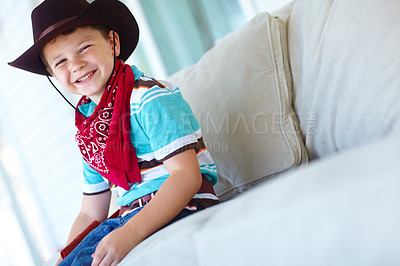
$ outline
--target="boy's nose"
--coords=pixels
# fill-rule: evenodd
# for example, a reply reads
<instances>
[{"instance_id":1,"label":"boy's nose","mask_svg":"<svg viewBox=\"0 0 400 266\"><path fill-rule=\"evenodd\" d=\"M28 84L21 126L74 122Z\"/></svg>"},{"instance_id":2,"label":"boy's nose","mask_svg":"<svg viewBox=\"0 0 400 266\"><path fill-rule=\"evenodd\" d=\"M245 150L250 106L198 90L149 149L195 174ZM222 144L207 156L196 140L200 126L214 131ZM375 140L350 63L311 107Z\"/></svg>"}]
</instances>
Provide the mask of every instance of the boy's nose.
<instances>
[{"instance_id":1,"label":"boy's nose","mask_svg":"<svg viewBox=\"0 0 400 266\"><path fill-rule=\"evenodd\" d=\"M80 71L85 65L85 62L82 60L78 58L74 58L76 59L72 60L71 65L71 71L74 72Z\"/></svg>"}]
</instances>

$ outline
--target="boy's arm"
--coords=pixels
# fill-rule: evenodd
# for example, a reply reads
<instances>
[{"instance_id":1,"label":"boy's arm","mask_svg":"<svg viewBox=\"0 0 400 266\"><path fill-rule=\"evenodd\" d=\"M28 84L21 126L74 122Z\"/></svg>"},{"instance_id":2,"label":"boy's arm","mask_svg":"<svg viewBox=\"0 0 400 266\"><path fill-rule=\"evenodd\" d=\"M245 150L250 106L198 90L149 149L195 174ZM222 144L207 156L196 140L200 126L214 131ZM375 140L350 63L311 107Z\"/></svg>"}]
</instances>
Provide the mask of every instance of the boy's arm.
<instances>
[{"instance_id":1,"label":"boy's arm","mask_svg":"<svg viewBox=\"0 0 400 266\"><path fill-rule=\"evenodd\" d=\"M181 212L200 188L202 182L202 178L195 151L191 149L178 154L165 161L164 164L170 174L169 177L160 188L155 196L139 213L134 216L122 227L113 231L102 240L97 247L95 253L92 255L94 259L92 265L115 265L121 261L133 248L146 238L156 231L161 228Z\"/></svg>"},{"instance_id":2,"label":"boy's arm","mask_svg":"<svg viewBox=\"0 0 400 266\"><path fill-rule=\"evenodd\" d=\"M80 211L74 222L72 227L67 241L67 245L72 242L75 238L77 236L88 226L94 221L96 220L100 222L104 221L107 217L109 209L110 202L111 196L111 191L106 191L100 194L92 195L83 195ZM61 262L61 256L57 263L57 264Z\"/></svg>"},{"instance_id":3,"label":"boy's arm","mask_svg":"<svg viewBox=\"0 0 400 266\"><path fill-rule=\"evenodd\" d=\"M72 227L68 238L67 243L68 244L88 226L94 221L96 220L100 222L104 221L107 217L109 209L110 201L111 197L111 193L109 190L102 193L93 195L83 195L80 211Z\"/></svg>"}]
</instances>

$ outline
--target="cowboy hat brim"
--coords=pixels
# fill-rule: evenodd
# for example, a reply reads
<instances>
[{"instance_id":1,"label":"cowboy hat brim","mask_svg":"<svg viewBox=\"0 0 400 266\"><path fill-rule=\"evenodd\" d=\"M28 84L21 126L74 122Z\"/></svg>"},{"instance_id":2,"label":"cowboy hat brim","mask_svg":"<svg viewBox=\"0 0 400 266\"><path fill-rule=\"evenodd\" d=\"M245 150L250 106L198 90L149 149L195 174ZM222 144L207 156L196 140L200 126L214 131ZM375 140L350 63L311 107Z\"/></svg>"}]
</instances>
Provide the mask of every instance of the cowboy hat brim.
<instances>
[{"instance_id":1,"label":"cowboy hat brim","mask_svg":"<svg viewBox=\"0 0 400 266\"><path fill-rule=\"evenodd\" d=\"M30 48L14 61L9 63L8 64L14 67L37 74L44 75L50 75L40 57L43 47L52 39L70 29L91 25L99 25L107 27L111 30L115 30L118 34L120 39L120 54L118 58L126 61L136 48L139 37L139 29L136 20L128 8L124 4L117 0L96 0L83 9L78 15L67 20L67 21L56 26L45 34L34 43Z\"/></svg>"}]
</instances>

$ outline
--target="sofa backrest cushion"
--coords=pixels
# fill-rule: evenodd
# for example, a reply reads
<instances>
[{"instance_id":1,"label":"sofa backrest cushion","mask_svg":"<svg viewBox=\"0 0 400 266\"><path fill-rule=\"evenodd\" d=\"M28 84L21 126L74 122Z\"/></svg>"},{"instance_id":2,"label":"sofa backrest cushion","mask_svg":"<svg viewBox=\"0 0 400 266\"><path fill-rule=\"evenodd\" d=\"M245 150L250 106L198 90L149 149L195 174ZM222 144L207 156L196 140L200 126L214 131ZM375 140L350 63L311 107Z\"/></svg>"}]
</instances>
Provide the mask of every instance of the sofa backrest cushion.
<instances>
[{"instance_id":1,"label":"sofa backrest cushion","mask_svg":"<svg viewBox=\"0 0 400 266\"><path fill-rule=\"evenodd\" d=\"M177 73L168 79L180 87L183 95L191 106L201 126L205 142L216 164L219 175L219 180L216 187L216 192L222 200L230 198L259 182L283 171L290 169L307 161L307 156L304 145L298 133L298 123L291 106L292 98L291 78L287 58L287 52L286 33L280 20L265 13L261 13L242 28L228 35L217 42L215 46L204 55L198 63Z\"/></svg>"},{"instance_id":2,"label":"sofa backrest cushion","mask_svg":"<svg viewBox=\"0 0 400 266\"><path fill-rule=\"evenodd\" d=\"M300 121L302 133L311 159L327 155L372 141L400 131L400 58L399 54L400 44L400 1L396 0L377 1L373 0L297 0L293 7L289 22L288 31L289 52L294 88L294 105Z\"/></svg>"}]
</instances>

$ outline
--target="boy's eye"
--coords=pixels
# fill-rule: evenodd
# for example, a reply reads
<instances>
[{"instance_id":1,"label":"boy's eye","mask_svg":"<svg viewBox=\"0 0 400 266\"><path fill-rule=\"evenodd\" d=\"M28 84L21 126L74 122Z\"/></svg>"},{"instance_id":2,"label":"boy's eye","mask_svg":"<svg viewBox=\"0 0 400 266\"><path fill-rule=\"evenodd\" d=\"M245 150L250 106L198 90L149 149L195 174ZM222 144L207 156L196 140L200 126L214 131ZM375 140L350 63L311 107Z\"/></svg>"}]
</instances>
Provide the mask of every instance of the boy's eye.
<instances>
[{"instance_id":1,"label":"boy's eye","mask_svg":"<svg viewBox=\"0 0 400 266\"><path fill-rule=\"evenodd\" d=\"M82 53L86 51L91 45L87 45L85 46L79 50L79 53Z\"/></svg>"},{"instance_id":2,"label":"boy's eye","mask_svg":"<svg viewBox=\"0 0 400 266\"><path fill-rule=\"evenodd\" d=\"M55 64L55 67L58 67L59 66L67 60L65 59L63 59L59 61Z\"/></svg>"}]
</instances>

